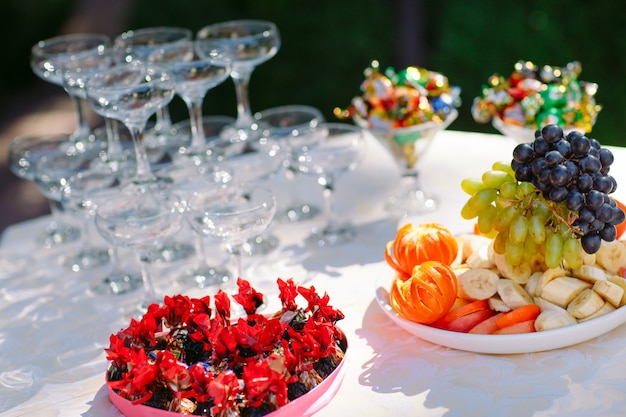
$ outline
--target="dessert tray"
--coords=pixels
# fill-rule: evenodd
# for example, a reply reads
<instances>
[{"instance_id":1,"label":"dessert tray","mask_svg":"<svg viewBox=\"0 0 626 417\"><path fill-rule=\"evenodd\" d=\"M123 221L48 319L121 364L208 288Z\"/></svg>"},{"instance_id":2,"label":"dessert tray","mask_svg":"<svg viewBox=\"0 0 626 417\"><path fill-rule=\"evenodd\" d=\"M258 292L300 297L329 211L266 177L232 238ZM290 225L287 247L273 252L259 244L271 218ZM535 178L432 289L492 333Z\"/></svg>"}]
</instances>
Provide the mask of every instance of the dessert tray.
<instances>
[{"instance_id":1,"label":"dessert tray","mask_svg":"<svg viewBox=\"0 0 626 417\"><path fill-rule=\"evenodd\" d=\"M325 406L334 396L341 384L346 370L345 360L348 344L345 333L334 324L345 316L330 305L328 294L319 295L315 289L298 286L291 279L284 281L277 278L282 308L269 314L260 314L256 311L264 304L264 296L251 287L247 281L238 278L239 293L229 295L221 289L212 297L192 298L184 295L166 296L161 304L153 303L139 320L132 319L129 326L110 336L110 346L106 349L108 364L106 380L110 400L127 417L167 416L172 417L188 414L211 416L241 415L281 417L293 415L310 416ZM230 317L230 296L244 308L245 315L238 318ZM301 308L296 301L304 299L305 303Z\"/></svg>"}]
</instances>

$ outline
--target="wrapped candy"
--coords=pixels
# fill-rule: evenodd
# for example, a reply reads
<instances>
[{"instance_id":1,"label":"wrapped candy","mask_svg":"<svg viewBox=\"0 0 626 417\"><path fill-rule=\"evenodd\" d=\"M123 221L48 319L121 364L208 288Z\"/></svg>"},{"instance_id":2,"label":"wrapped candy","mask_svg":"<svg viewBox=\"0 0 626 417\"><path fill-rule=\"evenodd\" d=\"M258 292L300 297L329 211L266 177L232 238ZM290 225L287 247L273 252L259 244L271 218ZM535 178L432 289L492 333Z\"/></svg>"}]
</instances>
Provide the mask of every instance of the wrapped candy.
<instances>
[{"instance_id":1,"label":"wrapped candy","mask_svg":"<svg viewBox=\"0 0 626 417\"><path fill-rule=\"evenodd\" d=\"M386 131L393 129L412 126L428 122L442 123L451 110L460 106L460 87L450 85L447 77L439 73L415 66L408 67L397 72L390 66L382 73L378 61L373 61L370 66L364 71L365 79L361 85L362 95L353 98L351 103L346 109L334 108L334 115L340 119L359 118L367 121L371 128Z\"/></svg>"},{"instance_id":2,"label":"wrapped candy","mask_svg":"<svg viewBox=\"0 0 626 417\"><path fill-rule=\"evenodd\" d=\"M597 84L578 80L582 69L580 62L572 62L563 67L555 67L547 65L540 67L529 61L517 61L512 72L507 78L497 74L490 76L481 90L481 94L474 98L471 111L475 121L479 123L487 123L497 116L504 123L534 130L549 124L556 124L566 127L590 132L602 107L595 102L595 95L598 88Z\"/></svg>"}]
</instances>

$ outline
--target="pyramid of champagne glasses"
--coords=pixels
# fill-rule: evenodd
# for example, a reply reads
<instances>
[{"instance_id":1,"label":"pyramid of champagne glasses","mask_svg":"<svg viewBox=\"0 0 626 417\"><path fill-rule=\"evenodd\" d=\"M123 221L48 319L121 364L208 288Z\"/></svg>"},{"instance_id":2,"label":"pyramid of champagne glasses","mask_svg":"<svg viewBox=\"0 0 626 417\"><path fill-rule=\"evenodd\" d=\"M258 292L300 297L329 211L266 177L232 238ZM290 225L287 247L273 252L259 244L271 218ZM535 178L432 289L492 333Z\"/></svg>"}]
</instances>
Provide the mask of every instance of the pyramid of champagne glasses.
<instances>
[{"instance_id":1,"label":"pyramid of champagne glasses","mask_svg":"<svg viewBox=\"0 0 626 417\"><path fill-rule=\"evenodd\" d=\"M248 95L252 70L277 55L281 44L280 34L275 24L268 21L247 19L208 24L196 33L186 27L158 26L129 29L112 38L98 33L80 33L57 36L37 42L31 49L31 68L42 79L62 87L74 105L77 123L74 131L63 134L15 138L11 147L11 169L18 177L35 182L50 202L52 219L45 236L40 239L44 247L59 247L58 262L70 271L82 272L103 267L108 269L89 284L90 291L98 295L125 294L143 286L146 294L132 314L139 314L157 290L150 275L156 262L169 262L182 273L176 283L186 287L224 285L234 277L245 274L245 268L237 266L234 271L226 271L221 250L205 251L209 241L218 246L224 245L221 238L207 238L207 233L196 233L189 203L194 196L218 191L232 181L228 187L242 191L240 183L271 175L283 166L287 144L277 122L267 111L253 113ZM234 112L237 116L203 115L203 103L211 98L211 90L229 79L233 81L237 102L236 108L224 110L224 114ZM248 233L249 243L234 252L245 256L236 263L246 265L248 256L257 256L278 247L279 241L268 231L266 238ZM289 136L310 134L323 118L319 109L304 106L312 119L290 127ZM183 101L188 109L188 119L173 120L167 108L174 99ZM271 214L259 231L267 229L274 215L276 200L270 188L266 197L271 203ZM101 125L92 126L85 115L88 110L100 117ZM132 251L130 266L127 258Z\"/></svg>"}]
</instances>

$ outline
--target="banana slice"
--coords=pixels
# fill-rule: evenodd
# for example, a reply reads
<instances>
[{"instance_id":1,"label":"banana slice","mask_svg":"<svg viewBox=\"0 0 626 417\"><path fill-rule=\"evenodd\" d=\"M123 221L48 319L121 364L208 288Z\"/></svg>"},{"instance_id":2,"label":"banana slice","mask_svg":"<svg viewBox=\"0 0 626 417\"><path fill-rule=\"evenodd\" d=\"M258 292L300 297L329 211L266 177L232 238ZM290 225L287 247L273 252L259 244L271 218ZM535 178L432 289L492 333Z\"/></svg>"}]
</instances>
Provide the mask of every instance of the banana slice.
<instances>
[{"instance_id":1,"label":"banana slice","mask_svg":"<svg viewBox=\"0 0 626 417\"><path fill-rule=\"evenodd\" d=\"M614 307L619 307L621 303L622 299L624 295L624 289L620 286L608 280L599 280L594 283L592 289L598 293L604 300L608 302Z\"/></svg>"},{"instance_id":2,"label":"banana slice","mask_svg":"<svg viewBox=\"0 0 626 417\"><path fill-rule=\"evenodd\" d=\"M475 268L490 269L495 266L492 260L489 255L489 246L487 243L476 248L467 258L465 262L470 268Z\"/></svg>"},{"instance_id":3,"label":"banana slice","mask_svg":"<svg viewBox=\"0 0 626 417\"><path fill-rule=\"evenodd\" d=\"M508 312L512 310L500 297L498 294L493 295L495 296L490 297L487 301L488 301L488 305L491 310L498 312Z\"/></svg>"},{"instance_id":4,"label":"banana slice","mask_svg":"<svg viewBox=\"0 0 626 417\"><path fill-rule=\"evenodd\" d=\"M493 296L497 291L497 284L500 278L496 273L488 269L480 268L469 268L457 275L457 280L458 288L457 293L458 297L470 300L484 300Z\"/></svg>"},{"instance_id":5,"label":"banana slice","mask_svg":"<svg viewBox=\"0 0 626 417\"><path fill-rule=\"evenodd\" d=\"M537 292L539 284L542 274L541 272L533 272L530 277L529 279L524 286L524 288L528 294L532 297L538 295Z\"/></svg>"},{"instance_id":6,"label":"banana slice","mask_svg":"<svg viewBox=\"0 0 626 417\"><path fill-rule=\"evenodd\" d=\"M511 265L506 259L505 254L500 254L494 253L494 261L496 266L502 277L507 278L516 282L519 284L525 284L528 280L532 272L530 265L525 262L515 266Z\"/></svg>"},{"instance_id":7,"label":"banana slice","mask_svg":"<svg viewBox=\"0 0 626 417\"><path fill-rule=\"evenodd\" d=\"M565 309L549 301L548 301L541 297L538 296L534 296L536 297L533 297L533 302L539 306L541 311L545 311L557 309L558 310L565 310Z\"/></svg>"},{"instance_id":8,"label":"banana slice","mask_svg":"<svg viewBox=\"0 0 626 417\"><path fill-rule=\"evenodd\" d=\"M583 250L582 249L583 261L583 265L595 265L596 263L596 253L590 254L589 254Z\"/></svg>"},{"instance_id":9,"label":"banana slice","mask_svg":"<svg viewBox=\"0 0 626 417\"><path fill-rule=\"evenodd\" d=\"M620 276L612 275L607 277L607 280L621 287L624 291L624 293L620 302L620 306L622 306L626 305L626 279L625 279Z\"/></svg>"},{"instance_id":10,"label":"banana slice","mask_svg":"<svg viewBox=\"0 0 626 417\"><path fill-rule=\"evenodd\" d=\"M604 304L599 310L583 319L580 319L579 322L583 322L595 318L602 316L611 312L615 310L615 306L614 308L609 302L605 302Z\"/></svg>"},{"instance_id":11,"label":"banana slice","mask_svg":"<svg viewBox=\"0 0 626 417\"><path fill-rule=\"evenodd\" d=\"M564 309L558 308L559 309L548 310L542 311L536 319L535 322L535 329L538 331L544 331L563 327L573 325L578 323L575 317L574 317Z\"/></svg>"},{"instance_id":12,"label":"banana slice","mask_svg":"<svg viewBox=\"0 0 626 417\"><path fill-rule=\"evenodd\" d=\"M589 283L577 278L566 276L562 276L553 279L544 286L541 290L541 298L553 303L565 309L579 293L586 289L590 289L592 285Z\"/></svg>"},{"instance_id":13,"label":"banana slice","mask_svg":"<svg viewBox=\"0 0 626 417\"><path fill-rule=\"evenodd\" d=\"M481 235L471 234L463 234L458 236L457 237L457 242L459 246L462 257L462 262L465 262L469 256L473 253L478 250L484 246L488 246L491 242L493 240Z\"/></svg>"},{"instance_id":14,"label":"banana slice","mask_svg":"<svg viewBox=\"0 0 626 417\"><path fill-rule=\"evenodd\" d=\"M572 275L585 281L593 284L597 281L602 280L606 280L607 276L606 272L601 268L597 266L593 265L582 265L581 267L572 271Z\"/></svg>"},{"instance_id":15,"label":"banana slice","mask_svg":"<svg viewBox=\"0 0 626 417\"><path fill-rule=\"evenodd\" d=\"M566 276L566 271L560 267L555 268L550 268L543 271L541 277L538 282L536 292L535 290L535 295L540 296L543 289L549 282L556 278Z\"/></svg>"},{"instance_id":16,"label":"banana slice","mask_svg":"<svg viewBox=\"0 0 626 417\"><path fill-rule=\"evenodd\" d=\"M626 246L620 241L615 240L610 242L603 241L601 247L596 253L596 263L612 274L616 274L619 272L620 268L626 266Z\"/></svg>"},{"instance_id":17,"label":"banana slice","mask_svg":"<svg viewBox=\"0 0 626 417\"><path fill-rule=\"evenodd\" d=\"M499 278L497 285L497 292L502 300L509 308L514 309L528 304L532 304L533 302L532 298L520 284L513 280L505 278Z\"/></svg>"},{"instance_id":18,"label":"banana slice","mask_svg":"<svg viewBox=\"0 0 626 417\"><path fill-rule=\"evenodd\" d=\"M595 313L603 307L605 303L604 299L597 293L591 289L587 288L580 292L567 306L567 310L571 315L580 320L584 319Z\"/></svg>"}]
</instances>

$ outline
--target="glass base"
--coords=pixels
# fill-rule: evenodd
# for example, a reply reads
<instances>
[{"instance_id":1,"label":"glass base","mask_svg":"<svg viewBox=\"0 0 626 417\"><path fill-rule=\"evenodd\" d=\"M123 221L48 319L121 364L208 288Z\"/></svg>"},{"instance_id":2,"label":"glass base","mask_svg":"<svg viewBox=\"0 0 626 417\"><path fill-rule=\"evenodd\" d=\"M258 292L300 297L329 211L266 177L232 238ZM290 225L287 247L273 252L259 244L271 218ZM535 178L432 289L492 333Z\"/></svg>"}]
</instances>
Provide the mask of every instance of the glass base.
<instances>
[{"instance_id":1,"label":"glass base","mask_svg":"<svg viewBox=\"0 0 626 417\"><path fill-rule=\"evenodd\" d=\"M275 236L270 234L263 234L247 241L248 251L247 253L252 256L262 255L266 255L272 252L277 249L280 243L279 239Z\"/></svg>"},{"instance_id":2,"label":"glass base","mask_svg":"<svg viewBox=\"0 0 626 417\"><path fill-rule=\"evenodd\" d=\"M179 282L185 286L195 288L204 288L214 286L220 286L226 283L231 279L230 274L228 271L208 266L203 268L195 268L187 274L179 278Z\"/></svg>"},{"instance_id":3,"label":"glass base","mask_svg":"<svg viewBox=\"0 0 626 417\"><path fill-rule=\"evenodd\" d=\"M143 285L141 276L138 274L133 274L119 270L115 270L108 274L106 277L99 281L92 284L90 288L93 293L104 296L112 296L126 294L139 288Z\"/></svg>"},{"instance_id":4,"label":"glass base","mask_svg":"<svg viewBox=\"0 0 626 417\"><path fill-rule=\"evenodd\" d=\"M302 221L306 221L312 219L316 217L320 214L321 210L318 208L309 204L303 203L298 205L294 205L286 209L283 214L283 220L290 223L294 223Z\"/></svg>"},{"instance_id":5,"label":"glass base","mask_svg":"<svg viewBox=\"0 0 626 417\"><path fill-rule=\"evenodd\" d=\"M168 242L164 244L157 249L151 252L149 256L152 262L171 263L187 259L195 254L194 245L182 242L174 241L172 242Z\"/></svg>"},{"instance_id":6,"label":"glass base","mask_svg":"<svg viewBox=\"0 0 626 417\"><path fill-rule=\"evenodd\" d=\"M340 245L352 241L356 236L356 230L353 226L345 225L343 226L331 229L327 228L319 231L315 231L307 238L307 242L322 247Z\"/></svg>"},{"instance_id":7,"label":"glass base","mask_svg":"<svg viewBox=\"0 0 626 417\"><path fill-rule=\"evenodd\" d=\"M72 242L74 242L80 238L80 229L72 226L58 224L54 224L49 226L43 234L39 236L38 241L43 247L49 249Z\"/></svg>"},{"instance_id":8,"label":"glass base","mask_svg":"<svg viewBox=\"0 0 626 417\"><path fill-rule=\"evenodd\" d=\"M385 206L386 211L396 217L403 217L422 214L431 212L437 209L437 201L433 197L426 194L420 190L412 189L414 190L405 190L389 198Z\"/></svg>"},{"instance_id":9,"label":"glass base","mask_svg":"<svg viewBox=\"0 0 626 417\"><path fill-rule=\"evenodd\" d=\"M63 266L75 272L79 272L101 266L107 264L110 260L109 250L101 248L89 248L79 252L79 253L67 258L63 262Z\"/></svg>"}]
</instances>

